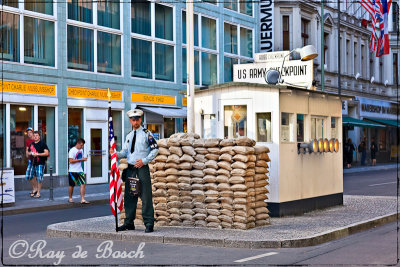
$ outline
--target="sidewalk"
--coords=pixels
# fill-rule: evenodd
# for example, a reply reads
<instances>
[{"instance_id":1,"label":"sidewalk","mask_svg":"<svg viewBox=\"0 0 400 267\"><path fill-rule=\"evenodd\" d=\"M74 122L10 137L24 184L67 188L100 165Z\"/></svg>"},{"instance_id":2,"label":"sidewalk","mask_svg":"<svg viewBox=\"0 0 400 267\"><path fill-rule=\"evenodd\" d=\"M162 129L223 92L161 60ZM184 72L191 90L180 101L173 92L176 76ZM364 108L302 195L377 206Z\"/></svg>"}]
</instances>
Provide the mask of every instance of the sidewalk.
<instances>
[{"instance_id":1,"label":"sidewalk","mask_svg":"<svg viewBox=\"0 0 400 267\"><path fill-rule=\"evenodd\" d=\"M375 166L368 165L364 166L358 165L353 166L349 169L348 169L344 167L343 169L343 173L345 174L363 172L375 171L386 170L395 170L397 167L397 163L385 163L379 164L379 163Z\"/></svg>"},{"instance_id":2,"label":"sidewalk","mask_svg":"<svg viewBox=\"0 0 400 267\"><path fill-rule=\"evenodd\" d=\"M107 216L54 224L47 226L47 236L52 237L75 238L89 238L140 242L196 245L237 248L279 248L311 246L338 239L360 231L397 220L396 206L397 202L395 197L383 197L355 196L345 195L344 200L344 205L307 213L301 216L278 218L270 218L270 225L246 230L215 229L188 227L156 227L154 233L145 235L143 225L137 225L136 231L115 232L114 216Z\"/></svg>"},{"instance_id":3,"label":"sidewalk","mask_svg":"<svg viewBox=\"0 0 400 267\"><path fill-rule=\"evenodd\" d=\"M68 187L59 187L54 189L53 194L54 201L49 200L50 193L49 189L45 189L41 190L41 198L33 198L29 196L30 191L17 191L15 197L15 201L14 205L10 206L5 205L3 209L3 214L6 215L17 214L31 212L69 208L80 206L80 200L79 187L75 187L73 197L75 203L68 203ZM89 205L98 204L104 204L109 202L109 184L99 184L97 185L86 185L85 199L89 201Z\"/></svg>"}]
</instances>

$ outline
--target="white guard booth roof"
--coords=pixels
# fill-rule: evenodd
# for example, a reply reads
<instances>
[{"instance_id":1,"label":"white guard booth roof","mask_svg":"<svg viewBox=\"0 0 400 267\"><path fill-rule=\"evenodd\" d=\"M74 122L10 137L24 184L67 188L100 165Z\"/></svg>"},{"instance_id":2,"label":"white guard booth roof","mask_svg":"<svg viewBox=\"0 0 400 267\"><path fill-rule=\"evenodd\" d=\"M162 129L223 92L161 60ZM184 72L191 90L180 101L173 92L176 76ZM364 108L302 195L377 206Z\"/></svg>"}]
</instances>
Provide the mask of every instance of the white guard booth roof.
<instances>
[{"instance_id":1,"label":"white guard booth roof","mask_svg":"<svg viewBox=\"0 0 400 267\"><path fill-rule=\"evenodd\" d=\"M159 107L153 107L143 106L139 106L139 108L145 111L154 113L166 118L186 118L187 116L187 109L186 107L180 108Z\"/></svg>"}]
</instances>

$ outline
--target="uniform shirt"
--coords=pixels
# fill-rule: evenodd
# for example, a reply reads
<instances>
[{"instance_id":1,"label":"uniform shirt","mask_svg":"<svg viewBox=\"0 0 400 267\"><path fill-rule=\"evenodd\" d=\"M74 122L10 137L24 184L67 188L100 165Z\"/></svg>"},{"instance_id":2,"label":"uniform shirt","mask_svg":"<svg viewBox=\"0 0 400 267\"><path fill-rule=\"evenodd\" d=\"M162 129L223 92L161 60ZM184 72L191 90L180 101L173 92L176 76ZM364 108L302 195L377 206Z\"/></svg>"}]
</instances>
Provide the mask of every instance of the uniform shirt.
<instances>
[{"instance_id":1,"label":"uniform shirt","mask_svg":"<svg viewBox=\"0 0 400 267\"><path fill-rule=\"evenodd\" d=\"M150 131L149 131L141 126L136 130L136 137L135 148L133 153L130 152L135 130L133 130L127 135L126 140L121 151L117 152L118 158L127 158L128 164L134 165L138 159L142 159L143 164L146 165L154 159L158 153L158 148L151 149L149 141L149 137L154 139Z\"/></svg>"},{"instance_id":2,"label":"uniform shirt","mask_svg":"<svg viewBox=\"0 0 400 267\"><path fill-rule=\"evenodd\" d=\"M75 160L84 158L83 157L83 150L81 149L77 149L76 147L72 147L69 152L69 154L68 158ZM77 162L73 163L69 163L69 172L83 172L82 163L83 162Z\"/></svg>"}]
</instances>

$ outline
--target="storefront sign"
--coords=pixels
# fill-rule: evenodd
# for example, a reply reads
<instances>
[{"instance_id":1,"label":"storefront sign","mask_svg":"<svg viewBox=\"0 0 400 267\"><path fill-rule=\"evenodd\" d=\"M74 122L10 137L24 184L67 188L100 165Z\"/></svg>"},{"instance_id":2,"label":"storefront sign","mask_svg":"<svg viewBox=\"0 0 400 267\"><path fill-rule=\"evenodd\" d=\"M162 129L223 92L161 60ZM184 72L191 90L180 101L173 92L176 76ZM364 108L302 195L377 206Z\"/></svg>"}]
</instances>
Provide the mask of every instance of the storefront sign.
<instances>
[{"instance_id":1,"label":"storefront sign","mask_svg":"<svg viewBox=\"0 0 400 267\"><path fill-rule=\"evenodd\" d=\"M75 87L68 87L67 97L91 98L94 99L108 100L108 95L107 97L108 90L96 89L79 88ZM111 91L110 89L111 96L111 100L118 101L122 101L122 92L120 91Z\"/></svg>"},{"instance_id":2,"label":"storefront sign","mask_svg":"<svg viewBox=\"0 0 400 267\"><path fill-rule=\"evenodd\" d=\"M313 80L313 60L307 61L294 60L292 61L285 61L283 68L282 67L282 62L257 63L249 64L238 64L234 65L234 82L244 82L253 83L266 84L265 77L266 72L271 69L275 69L280 72L284 83L305 86L307 86L311 84Z\"/></svg>"},{"instance_id":3,"label":"storefront sign","mask_svg":"<svg viewBox=\"0 0 400 267\"><path fill-rule=\"evenodd\" d=\"M187 99L185 96L182 100L182 104L183 106L187 106Z\"/></svg>"},{"instance_id":4,"label":"storefront sign","mask_svg":"<svg viewBox=\"0 0 400 267\"><path fill-rule=\"evenodd\" d=\"M155 95L136 93L132 93L131 96L131 101L134 102L147 103L158 104L171 105L175 105L175 97L173 96L169 96Z\"/></svg>"},{"instance_id":5,"label":"storefront sign","mask_svg":"<svg viewBox=\"0 0 400 267\"><path fill-rule=\"evenodd\" d=\"M369 99L363 98L359 98L360 104L360 116L365 117L377 118L384 119L396 119L397 109L396 105L392 103L388 102L380 101Z\"/></svg>"},{"instance_id":6,"label":"storefront sign","mask_svg":"<svg viewBox=\"0 0 400 267\"><path fill-rule=\"evenodd\" d=\"M29 94L50 95L55 96L56 94L56 89L55 85L37 84L16 82L4 81L3 84L3 91L6 92Z\"/></svg>"},{"instance_id":7,"label":"storefront sign","mask_svg":"<svg viewBox=\"0 0 400 267\"><path fill-rule=\"evenodd\" d=\"M285 56L289 55L290 51L280 51L276 52L258 53L255 54L255 61L256 63L261 62L267 62L278 61L282 63ZM290 57L286 57L285 60L285 62L290 60Z\"/></svg>"},{"instance_id":8,"label":"storefront sign","mask_svg":"<svg viewBox=\"0 0 400 267\"><path fill-rule=\"evenodd\" d=\"M263 52L270 52L274 50L274 38L273 34L274 30L274 23L273 25L274 17L274 2L271 0L260 0L259 6L260 30L260 51Z\"/></svg>"}]
</instances>

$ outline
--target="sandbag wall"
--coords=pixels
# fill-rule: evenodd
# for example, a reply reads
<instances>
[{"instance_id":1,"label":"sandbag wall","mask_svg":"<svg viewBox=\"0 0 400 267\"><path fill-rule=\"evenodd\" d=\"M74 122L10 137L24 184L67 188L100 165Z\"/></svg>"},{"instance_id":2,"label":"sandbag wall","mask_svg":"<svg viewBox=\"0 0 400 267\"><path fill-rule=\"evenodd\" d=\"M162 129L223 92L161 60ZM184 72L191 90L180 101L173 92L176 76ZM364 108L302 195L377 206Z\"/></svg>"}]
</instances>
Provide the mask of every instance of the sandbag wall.
<instances>
[{"instance_id":1,"label":"sandbag wall","mask_svg":"<svg viewBox=\"0 0 400 267\"><path fill-rule=\"evenodd\" d=\"M268 190L264 187L268 184L268 176L269 148L255 145L255 141L245 137L234 139L200 139L198 135L192 135L180 133L172 136L168 139L162 139L158 141L159 153L155 159L149 164L153 188L153 201L157 226L191 226L236 229L248 229L258 226L269 224L268 210L266 202ZM141 219L141 202L138 201L137 219ZM124 212L120 217L123 224Z\"/></svg>"}]
</instances>

